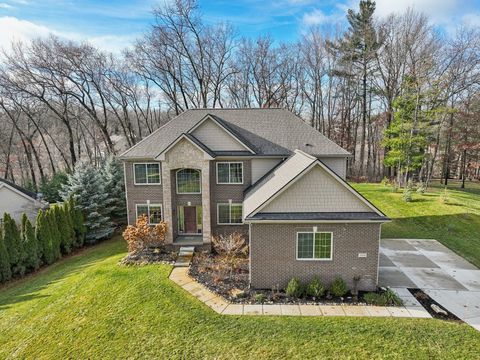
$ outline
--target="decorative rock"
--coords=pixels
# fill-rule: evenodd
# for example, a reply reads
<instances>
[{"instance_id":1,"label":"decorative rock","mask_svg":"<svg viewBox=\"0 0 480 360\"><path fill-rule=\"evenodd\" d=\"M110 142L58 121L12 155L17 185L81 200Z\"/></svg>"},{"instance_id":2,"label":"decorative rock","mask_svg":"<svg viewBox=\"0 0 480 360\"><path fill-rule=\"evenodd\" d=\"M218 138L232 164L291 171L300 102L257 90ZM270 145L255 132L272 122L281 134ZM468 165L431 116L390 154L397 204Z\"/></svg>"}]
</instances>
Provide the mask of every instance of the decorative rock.
<instances>
[{"instance_id":1,"label":"decorative rock","mask_svg":"<svg viewBox=\"0 0 480 360\"><path fill-rule=\"evenodd\" d=\"M432 309L435 313L440 314L447 316L448 316L448 313L437 305L436 304L432 304L430 305Z\"/></svg>"}]
</instances>

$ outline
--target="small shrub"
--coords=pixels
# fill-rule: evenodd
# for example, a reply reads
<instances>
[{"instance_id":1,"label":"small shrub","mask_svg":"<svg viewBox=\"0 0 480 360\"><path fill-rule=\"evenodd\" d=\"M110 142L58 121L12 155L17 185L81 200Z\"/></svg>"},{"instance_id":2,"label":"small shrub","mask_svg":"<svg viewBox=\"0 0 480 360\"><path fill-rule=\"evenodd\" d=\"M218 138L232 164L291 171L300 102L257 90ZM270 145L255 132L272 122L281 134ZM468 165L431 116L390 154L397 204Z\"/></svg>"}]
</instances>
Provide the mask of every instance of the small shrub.
<instances>
[{"instance_id":1,"label":"small shrub","mask_svg":"<svg viewBox=\"0 0 480 360\"><path fill-rule=\"evenodd\" d=\"M314 298L319 298L323 296L325 291L325 288L323 284L318 277L314 277L311 282L307 285L306 294Z\"/></svg>"},{"instance_id":2,"label":"small shrub","mask_svg":"<svg viewBox=\"0 0 480 360\"><path fill-rule=\"evenodd\" d=\"M387 305L391 305L398 306L402 305L402 301L399 297L393 290L389 289L388 289L382 294L385 299Z\"/></svg>"},{"instance_id":3,"label":"small shrub","mask_svg":"<svg viewBox=\"0 0 480 360\"><path fill-rule=\"evenodd\" d=\"M420 181L417 187L417 188L416 192L422 194L424 194L426 191L427 190L426 185L423 181Z\"/></svg>"},{"instance_id":4,"label":"small shrub","mask_svg":"<svg viewBox=\"0 0 480 360\"><path fill-rule=\"evenodd\" d=\"M444 204L448 204L449 202L449 195L447 187L446 188L445 186L444 191L440 196L439 201Z\"/></svg>"},{"instance_id":5,"label":"small shrub","mask_svg":"<svg viewBox=\"0 0 480 360\"><path fill-rule=\"evenodd\" d=\"M260 303L264 303L267 299L266 295L262 293L257 293L256 295L255 293L254 299L255 297L255 302Z\"/></svg>"},{"instance_id":6,"label":"small shrub","mask_svg":"<svg viewBox=\"0 0 480 360\"><path fill-rule=\"evenodd\" d=\"M347 292L348 291L347 286L345 282L341 277L337 277L331 284L330 287L330 291L332 295L336 297L340 297L344 296Z\"/></svg>"},{"instance_id":7,"label":"small shrub","mask_svg":"<svg viewBox=\"0 0 480 360\"><path fill-rule=\"evenodd\" d=\"M390 180L385 176L381 181L381 185L385 187L386 187L390 184Z\"/></svg>"},{"instance_id":8,"label":"small shrub","mask_svg":"<svg viewBox=\"0 0 480 360\"><path fill-rule=\"evenodd\" d=\"M385 306L387 302L386 303L386 298L381 294L371 292L363 295L363 299L367 304L381 306Z\"/></svg>"},{"instance_id":9,"label":"small shrub","mask_svg":"<svg viewBox=\"0 0 480 360\"><path fill-rule=\"evenodd\" d=\"M233 234L214 236L212 239L212 243L214 251L218 254L222 256L239 256L246 257L248 254L248 245L244 235L238 232L231 233Z\"/></svg>"},{"instance_id":10,"label":"small shrub","mask_svg":"<svg viewBox=\"0 0 480 360\"><path fill-rule=\"evenodd\" d=\"M151 246L163 246L164 244L165 236L167 228L167 224L163 221L154 226L149 226L147 215L143 215L138 218L135 225L129 225L122 234L128 245L128 251L131 253L135 253Z\"/></svg>"},{"instance_id":11,"label":"small shrub","mask_svg":"<svg viewBox=\"0 0 480 360\"><path fill-rule=\"evenodd\" d=\"M292 278L289 282L285 291L286 295L289 297L294 298L299 298L303 297L304 289L298 278Z\"/></svg>"},{"instance_id":12,"label":"small shrub","mask_svg":"<svg viewBox=\"0 0 480 360\"><path fill-rule=\"evenodd\" d=\"M407 202L411 202L412 200L412 193L411 189L407 188L405 188L402 196L404 201Z\"/></svg>"}]
</instances>

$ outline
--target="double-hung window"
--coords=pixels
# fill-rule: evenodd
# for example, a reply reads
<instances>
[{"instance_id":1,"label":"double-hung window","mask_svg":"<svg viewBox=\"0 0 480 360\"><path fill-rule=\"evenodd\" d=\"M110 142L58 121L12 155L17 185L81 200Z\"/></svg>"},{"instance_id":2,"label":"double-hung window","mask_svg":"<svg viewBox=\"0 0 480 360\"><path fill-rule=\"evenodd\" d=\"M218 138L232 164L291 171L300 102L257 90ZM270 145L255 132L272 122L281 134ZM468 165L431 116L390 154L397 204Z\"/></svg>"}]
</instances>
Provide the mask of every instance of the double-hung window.
<instances>
[{"instance_id":1,"label":"double-hung window","mask_svg":"<svg viewBox=\"0 0 480 360\"><path fill-rule=\"evenodd\" d=\"M243 206L241 203L222 203L217 205L217 224L221 225L242 224L242 220Z\"/></svg>"},{"instance_id":2,"label":"double-hung window","mask_svg":"<svg viewBox=\"0 0 480 360\"><path fill-rule=\"evenodd\" d=\"M201 174L199 170L186 168L187 169L182 169L177 171L176 175L177 189L177 194L201 194Z\"/></svg>"},{"instance_id":3,"label":"double-hung window","mask_svg":"<svg viewBox=\"0 0 480 360\"><path fill-rule=\"evenodd\" d=\"M148 204L137 204L136 207L136 215L137 219L141 216L146 214L150 225L152 225L159 224L162 219L162 205L160 204L152 204L146 203Z\"/></svg>"},{"instance_id":4,"label":"double-hung window","mask_svg":"<svg viewBox=\"0 0 480 360\"><path fill-rule=\"evenodd\" d=\"M215 165L217 165L217 184L243 184L243 162L219 162Z\"/></svg>"},{"instance_id":5,"label":"double-hung window","mask_svg":"<svg viewBox=\"0 0 480 360\"><path fill-rule=\"evenodd\" d=\"M134 167L134 185L157 185L161 183L160 163L137 163L133 165Z\"/></svg>"},{"instance_id":6,"label":"double-hung window","mask_svg":"<svg viewBox=\"0 0 480 360\"><path fill-rule=\"evenodd\" d=\"M313 231L311 232L297 232L297 260L331 260L333 253L333 247L332 232L317 232Z\"/></svg>"}]
</instances>

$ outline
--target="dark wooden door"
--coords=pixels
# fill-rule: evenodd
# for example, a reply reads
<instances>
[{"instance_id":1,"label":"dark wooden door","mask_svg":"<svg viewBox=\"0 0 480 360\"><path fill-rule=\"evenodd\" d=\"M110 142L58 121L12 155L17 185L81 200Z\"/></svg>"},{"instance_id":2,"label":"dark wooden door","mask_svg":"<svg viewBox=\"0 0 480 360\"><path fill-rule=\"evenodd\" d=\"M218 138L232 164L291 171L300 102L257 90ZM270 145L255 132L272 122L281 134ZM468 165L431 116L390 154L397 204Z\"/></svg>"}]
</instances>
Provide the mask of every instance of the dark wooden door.
<instances>
[{"instance_id":1,"label":"dark wooden door","mask_svg":"<svg viewBox=\"0 0 480 360\"><path fill-rule=\"evenodd\" d=\"M185 232L186 233L192 234L197 233L197 226L196 211L196 207L194 206L185 206L184 209Z\"/></svg>"}]
</instances>

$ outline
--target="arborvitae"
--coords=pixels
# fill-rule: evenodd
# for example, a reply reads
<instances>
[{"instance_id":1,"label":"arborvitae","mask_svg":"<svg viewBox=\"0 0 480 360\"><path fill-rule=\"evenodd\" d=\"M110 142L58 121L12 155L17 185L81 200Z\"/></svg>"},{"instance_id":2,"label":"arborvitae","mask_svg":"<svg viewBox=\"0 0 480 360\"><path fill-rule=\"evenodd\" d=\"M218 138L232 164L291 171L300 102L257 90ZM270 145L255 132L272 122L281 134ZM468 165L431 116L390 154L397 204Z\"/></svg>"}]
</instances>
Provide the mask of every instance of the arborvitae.
<instances>
[{"instance_id":1,"label":"arborvitae","mask_svg":"<svg viewBox=\"0 0 480 360\"><path fill-rule=\"evenodd\" d=\"M90 165L77 165L74 173L69 176L68 183L65 187L61 197L66 200L73 195L77 208L81 209L84 215L85 225L87 230L86 237L86 241L90 243L94 243L98 240L108 237L113 233L113 228L106 205L107 195L104 191L103 178L97 168Z\"/></svg>"},{"instance_id":2,"label":"arborvitae","mask_svg":"<svg viewBox=\"0 0 480 360\"><path fill-rule=\"evenodd\" d=\"M108 211L110 219L116 223L121 224L126 223L126 202L125 198L124 175L123 168L119 162L114 156L109 156L105 162L102 169L103 182L104 186L104 191L107 196L105 205Z\"/></svg>"},{"instance_id":3,"label":"arborvitae","mask_svg":"<svg viewBox=\"0 0 480 360\"><path fill-rule=\"evenodd\" d=\"M83 246L85 237L86 229L84 225L84 220L82 211L76 206L72 195L66 203L75 235L74 247L79 248Z\"/></svg>"},{"instance_id":4,"label":"arborvitae","mask_svg":"<svg viewBox=\"0 0 480 360\"><path fill-rule=\"evenodd\" d=\"M63 218L65 229L64 228L65 233L63 235L65 238L62 244L64 253L69 253L73 250L75 242L75 233L71 216L70 211L69 202L64 202L61 207L61 211ZM69 246L70 251L66 251Z\"/></svg>"},{"instance_id":5,"label":"arborvitae","mask_svg":"<svg viewBox=\"0 0 480 360\"><path fill-rule=\"evenodd\" d=\"M4 239L7 250L9 255L10 265L11 270L13 274L22 275L24 274L25 270L23 263L24 259L24 254L23 243L16 223L11 217L8 213L5 213L3 218L4 234Z\"/></svg>"},{"instance_id":6,"label":"arborvitae","mask_svg":"<svg viewBox=\"0 0 480 360\"><path fill-rule=\"evenodd\" d=\"M54 207L49 209L47 212L46 216L49 223L52 240L52 248L54 261L61 257L61 248L62 236L57 219L61 216L56 216L59 211L57 206Z\"/></svg>"},{"instance_id":7,"label":"arborvitae","mask_svg":"<svg viewBox=\"0 0 480 360\"><path fill-rule=\"evenodd\" d=\"M55 215L58 229L59 229L61 240L60 246L62 254L68 254L71 252L73 243L72 231L69 219L68 221L69 214L67 214L66 205L67 204L63 204L55 207Z\"/></svg>"},{"instance_id":8,"label":"arborvitae","mask_svg":"<svg viewBox=\"0 0 480 360\"><path fill-rule=\"evenodd\" d=\"M46 211L40 210L37 217L36 224L35 233L37 242L42 250L42 262L47 265L53 263L55 259L53 249L52 236L50 228L50 224L48 220L46 215Z\"/></svg>"},{"instance_id":9,"label":"arborvitae","mask_svg":"<svg viewBox=\"0 0 480 360\"><path fill-rule=\"evenodd\" d=\"M24 263L27 271L33 271L38 269L40 262L40 258L37 252L38 245L35 236L35 231L31 223L26 214L23 214L22 219L21 233L22 235L23 245L25 252L25 259Z\"/></svg>"},{"instance_id":10,"label":"arborvitae","mask_svg":"<svg viewBox=\"0 0 480 360\"><path fill-rule=\"evenodd\" d=\"M0 283L6 282L7 281L11 279L11 273L9 256L6 247L3 234L4 234L3 228L2 230L1 228L0 235Z\"/></svg>"}]
</instances>

